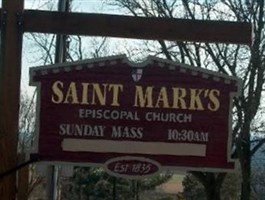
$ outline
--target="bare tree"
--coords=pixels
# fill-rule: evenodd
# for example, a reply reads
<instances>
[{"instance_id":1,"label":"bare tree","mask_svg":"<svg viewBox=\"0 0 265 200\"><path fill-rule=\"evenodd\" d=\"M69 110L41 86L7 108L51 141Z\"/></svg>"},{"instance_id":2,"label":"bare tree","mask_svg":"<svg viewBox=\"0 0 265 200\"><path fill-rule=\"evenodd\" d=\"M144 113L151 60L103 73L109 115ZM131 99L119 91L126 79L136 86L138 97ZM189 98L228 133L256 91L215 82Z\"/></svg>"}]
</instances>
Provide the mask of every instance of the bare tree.
<instances>
[{"instance_id":1,"label":"bare tree","mask_svg":"<svg viewBox=\"0 0 265 200\"><path fill-rule=\"evenodd\" d=\"M19 121L19 136L18 147L19 163L23 163L27 161L26 155L31 151L33 142L35 138L34 131L35 133L35 118L36 120L35 111L36 104L35 101L35 93L31 97L26 91L22 91L20 100ZM43 183L44 179L36 173L35 166L36 165L32 164L23 168L19 170L18 175L18 200L22 200L29 199L36 188Z\"/></svg>"},{"instance_id":2,"label":"bare tree","mask_svg":"<svg viewBox=\"0 0 265 200\"><path fill-rule=\"evenodd\" d=\"M34 128L35 122L35 102L34 98L35 94L32 98L28 97L30 96L25 92L21 94L20 104L19 117L19 141L18 148L19 152L25 153L26 152L31 148L34 137L34 135L33 135L35 127Z\"/></svg>"}]
</instances>

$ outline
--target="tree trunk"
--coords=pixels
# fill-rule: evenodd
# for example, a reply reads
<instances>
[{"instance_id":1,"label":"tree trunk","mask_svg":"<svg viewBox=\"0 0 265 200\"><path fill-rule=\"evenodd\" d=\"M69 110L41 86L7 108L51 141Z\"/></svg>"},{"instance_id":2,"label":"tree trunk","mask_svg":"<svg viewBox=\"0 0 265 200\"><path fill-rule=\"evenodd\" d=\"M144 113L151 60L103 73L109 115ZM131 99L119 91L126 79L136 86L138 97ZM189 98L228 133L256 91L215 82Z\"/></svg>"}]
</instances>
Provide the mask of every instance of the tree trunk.
<instances>
[{"instance_id":1,"label":"tree trunk","mask_svg":"<svg viewBox=\"0 0 265 200\"><path fill-rule=\"evenodd\" d=\"M206 196L207 200L219 200L221 199L220 194L220 188L221 190L220 186L216 186L220 184L211 183L213 184L207 186L207 188L205 188L206 194Z\"/></svg>"},{"instance_id":2,"label":"tree trunk","mask_svg":"<svg viewBox=\"0 0 265 200\"><path fill-rule=\"evenodd\" d=\"M226 174L227 173L210 173L196 172L192 172L192 173L203 185L204 186L207 200L221 200L221 192L220 192L222 184L225 178Z\"/></svg>"},{"instance_id":3,"label":"tree trunk","mask_svg":"<svg viewBox=\"0 0 265 200\"><path fill-rule=\"evenodd\" d=\"M250 200L251 192L251 166L250 143L250 139L248 135L248 137L244 139L249 142L245 142L242 146L243 156L240 161L241 163L242 185L241 183L241 200Z\"/></svg>"},{"instance_id":4,"label":"tree trunk","mask_svg":"<svg viewBox=\"0 0 265 200\"><path fill-rule=\"evenodd\" d=\"M242 168L242 177L241 194L241 200L250 200L251 193L250 180L250 166L245 166L243 170Z\"/></svg>"}]
</instances>

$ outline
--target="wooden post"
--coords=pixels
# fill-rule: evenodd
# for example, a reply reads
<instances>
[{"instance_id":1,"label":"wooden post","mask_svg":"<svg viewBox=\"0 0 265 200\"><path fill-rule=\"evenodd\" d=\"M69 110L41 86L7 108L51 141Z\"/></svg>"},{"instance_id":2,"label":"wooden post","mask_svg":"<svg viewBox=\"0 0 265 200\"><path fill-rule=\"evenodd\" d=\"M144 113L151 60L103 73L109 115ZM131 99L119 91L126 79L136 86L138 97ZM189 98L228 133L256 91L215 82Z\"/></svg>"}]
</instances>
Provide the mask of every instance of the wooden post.
<instances>
[{"instance_id":1,"label":"wooden post","mask_svg":"<svg viewBox=\"0 0 265 200\"><path fill-rule=\"evenodd\" d=\"M17 200L26 200L28 199L29 181L29 166L26 166L24 167L18 171L17 176ZM26 161L26 157L25 153L21 152L18 156L18 160L22 163L24 163Z\"/></svg>"},{"instance_id":2,"label":"wooden post","mask_svg":"<svg viewBox=\"0 0 265 200\"><path fill-rule=\"evenodd\" d=\"M19 14L23 11L24 1L22 0L3 0L2 6L3 5L1 21L2 22L1 35L1 54L0 77L0 174L16 166L17 161L18 126L20 88L21 66L22 33L18 24ZM16 196L16 173L7 176L0 180L0 194L1 200L15 200Z\"/></svg>"}]
</instances>

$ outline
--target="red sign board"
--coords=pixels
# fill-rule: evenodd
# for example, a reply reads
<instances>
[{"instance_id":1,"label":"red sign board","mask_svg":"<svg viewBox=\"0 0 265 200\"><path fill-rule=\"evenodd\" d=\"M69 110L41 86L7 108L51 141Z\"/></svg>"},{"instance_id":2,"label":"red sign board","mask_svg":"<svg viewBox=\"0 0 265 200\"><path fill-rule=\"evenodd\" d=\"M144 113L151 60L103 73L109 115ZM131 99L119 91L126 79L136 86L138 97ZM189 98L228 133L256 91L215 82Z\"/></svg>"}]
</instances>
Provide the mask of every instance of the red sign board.
<instances>
[{"instance_id":1,"label":"red sign board","mask_svg":"<svg viewBox=\"0 0 265 200\"><path fill-rule=\"evenodd\" d=\"M125 176L143 176L158 172L161 168L206 171L224 171L234 169L234 161L230 159L231 137L231 109L233 97L238 94L240 88L238 79L206 70L153 57L149 57L144 63L137 64L129 62L125 56L118 56L42 67L30 68L31 84L38 87L38 119L37 130L39 134L37 152L42 161L56 161L105 166L106 170L111 171L116 175ZM137 166L141 168L136 171Z\"/></svg>"}]
</instances>

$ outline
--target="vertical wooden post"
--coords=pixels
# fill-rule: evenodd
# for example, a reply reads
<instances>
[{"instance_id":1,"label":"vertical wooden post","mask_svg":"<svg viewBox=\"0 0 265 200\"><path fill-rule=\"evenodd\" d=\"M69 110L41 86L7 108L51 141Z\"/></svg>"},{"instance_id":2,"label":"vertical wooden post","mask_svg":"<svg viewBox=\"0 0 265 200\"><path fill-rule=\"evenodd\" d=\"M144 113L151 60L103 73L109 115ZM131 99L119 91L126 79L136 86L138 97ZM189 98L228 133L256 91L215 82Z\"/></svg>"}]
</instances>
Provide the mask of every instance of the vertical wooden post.
<instances>
[{"instance_id":1,"label":"vertical wooden post","mask_svg":"<svg viewBox=\"0 0 265 200\"><path fill-rule=\"evenodd\" d=\"M0 77L0 155L0 174L11 168L15 167L17 163L17 153L18 131L18 125L20 90L21 66L22 33L18 23L18 14L23 11L24 4L24 0L3 0L2 9L6 14L2 19L1 40L1 54ZM16 196L16 173L7 176L0 180L0 194L1 200L15 200Z\"/></svg>"},{"instance_id":2,"label":"vertical wooden post","mask_svg":"<svg viewBox=\"0 0 265 200\"><path fill-rule=\"evenodd\" d=\"M18 171L17 176L17 200L26 200L28 199L29 183L29 166L26 166L24 167ZM18 156L18 160L20 163L24 163L26 159L26 156L24 152L20 152Z\"/></svg>"}]
</instances>

